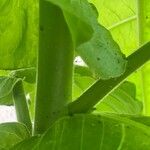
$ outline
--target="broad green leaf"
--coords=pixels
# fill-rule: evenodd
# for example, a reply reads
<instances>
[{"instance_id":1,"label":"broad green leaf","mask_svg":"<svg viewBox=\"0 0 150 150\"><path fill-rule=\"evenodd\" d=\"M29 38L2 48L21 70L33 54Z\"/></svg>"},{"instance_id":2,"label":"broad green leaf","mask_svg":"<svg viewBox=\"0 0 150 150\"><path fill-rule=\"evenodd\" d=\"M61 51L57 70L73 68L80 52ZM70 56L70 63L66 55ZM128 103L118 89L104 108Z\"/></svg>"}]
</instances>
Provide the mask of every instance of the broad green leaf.
<instances>
[{"instance_id":1,"label":"broad green leaf","mask_svg":"<svg viewBox=\"0 0 150 150\"><path fill-rule=\"evenodd\" d=\"M20 69L12 71L10 74L10 76L12 76L16 78L21 78L25 81L29 83L35 83L36 81L36 69L34 68L23 68L25 69Z\"/></svg>"},{"instance_id":2,"label":"broad green leaf","mask_svg":"<svg viewBox=\"0 0 150 150\"><path fill-rule=\"evenodd\" d=\"M30 150L28 149L32 150L35 150L38 143L39 143L40 137L38 136L34 136L21 142L16 145L9 150Z\"/></svg>"},{"instance_id":3,"label":"broad green leaf","mask_svg":"<svg viewBox=\"0 0 150 150\"><path fill-rule=\"evenodd\" d=\"M109 32L102 26L97 22L97 15L89 3L85 0L79 1L81 0L70 1L72 0L47 0L49 1L61 8L63 12L71 32L75 44L75 48L80 55L90 68L97 74L102 78L106 79L109 78L119 76L124 72L126 64L124 57L120 51L120 48L112 38ZM87 31L87 25L91 28L93 29L93 35L91 39L86 42L85 41L90 33L88 29Z\"/></svg>"},{"instance_id":4,"label":"broad green leaf","mask_svg":"<svg viewBox=\"0 0 150 150\"><path fill-rule=\"evenodd\" d=\"M38 43L38 12L37 10L38 4L36 0L26 0L26 2L23 1L25 0L1 0L0 3L0 69L8 70L27 67L35 66L36 60L36 54Z\"/></svg>"},{"instance_id":5,"label":"broad green leaf","mask_svg":"<svg viewBox=\"0 0 150 150\"><path fill-rule=\"evenodd\" d=\"M94 112L107 112L111 113L124 114L137 115L142 113L142 103L136 99L137 95L136 94L136 88L134 84L130 82L123 82L121 85L112 92L105 98L96 105L94 109ZM89 68L82 66L75 66L74 82L73 87L73 99L76 99L96 81L96 78L92 77L94 76L89 70Z\"/></svg>"},{"instance_id":6,"label":"broad green leaf","mask_svg":"<svg viewBox=\"0 0 150 150\"><path fill-rule=\"evenodd\" d=\"M138 69L146 63L150 58L150 50L149 52L150 46L150 42L149 42L143 46L136 51L134 53L127 57L128 62L126 71L125 72L123 75L117 78L113 78L108 80L102 80L100 79L96 82L79 97L73 102L68 105L68 108L69 114L79 113L83 113L87 112L95 105L101 100L109 94L113 90L119 85L130 75L136 70ZM143 56L143 58L140 57Z\"/></svg>"},{"instance_id":7,"label":"broad green leaf","mask_svg":"<svg viewBox=\"0 0 150 150\"><path fill-rule=\"evenodd\" d=\"M0 76L7 76L9 73L9 71L4 70L0 70Z\"/></svg>"},{"instance_id":8,"label":"broad green leaf","mask_svg":"<svg viewBox=\"0 0 150 150\"><path fill-rule=\"evenodd\" d=\"M95 12L86 0L82 0L82 4L77 0L71 3L70 0L60 1L48 0L62 8L65 17L73 37L75 46L77 50L84 59L91 69L97 73L103 78L107 78L114 77L121 75L124 71L126 62L123 57L117 44L113 40L111 36L108 31L97 23ZM1 2L0 13L1 13L0 20L1 21L0 28L1 33L0 36L0 43L1 47L0 56L2 58L0 61L1 65L0 66L1 69L10 69L25 68L35 66L36 62L36 55L38 44L38 5L38 1L26 1L26 3L22 0L18 1L16 0L9 2L8 0L4 0ZM81 44L87 41L88 40L90 41L86 44ZM94 31L92 39L90 40L91 36ZM110 64L109 61L105 61L110 58ZM76 8L78 11L76 12Z\"/></svg>"},{"instance_id":9,"label":"broad green leaf","mask_svg":"<svg viewBox=\"0 0 150 150\"><path fill-rule=\"evenodd\" d=\"M25 126L19 123L2 123L4 124L0 124L0 150L7 149L11 147L19 142L20 142L30 137L30 136L29 132Z\"/></svg>"},{"instance_id":10,"label":"broad green leaf","mask_svg":"<svg viewBox=\"0 0 150 150\"><path fill-rule=\"evenodd\" d=\"M10 94L2 98L0 98L0 105L12 106L13 104L13 97L11 92Z\"/></svg>"},{"instance_id":11,"label":"broad green leaf","mask_svg":"<svg viewBox=\"0 0 150 150\"><path fill-rule=\"evenodd\" d=\"M75 99L80 96L83 92L95 82L95 79L91 77L87 76L82 76L78 74L76 74L74 75L73 90L73 99Z\"/></svg>"},{"instance_id":12,"label":"broad green leaf","mask_svg":"<svg viewBox=\"0 0 150 150\"><path fill-rule=\"evenodd\" d=\"M146 116L129 116L128 118L132 119L133 120L141 123L145 125L150 126L150 117Z\"/></svg>"},{"instance_id":13,"label":"broad green leaf","mask_svg":"<svg viewBox=\"0 0 150 150\"><path fill-rule=\"evenodd\" d=\"M41 137L33 137L25 140L21 142L14 146L11 150L25 150L30 148L32 150L54 149L60 150L79 149L83 149L87 150L92 147L93 150L106 149L116 150L117 148L124 149L143 149L148 149L150 132L149 134L150 119L149 117L137 116L132 116L109 114L102 114L100 115L76 115L72 117L67 117L63 118L58 121ZM132 138L131 134L132 135L138 138ZM127 119L130 118L131 120Z\"/></svg>"},{"instance_id":14,"label":"broad green leaf","mask_svg":"<svg viewBox=\"0 0 150 150\"><path fill-rule=\"evenodd\" d=\"M35 68L28 68L24 69L20 69L9 72L9 74L7 73L8 74L1 72L5 75L9 76L11 77L1 77L0 80L0 105L13 105L13 101L12 92L13 89L15 84L20 80L22 79L24 82L23 83L25 88L26 96L27 99L29 103L29 107L31 114L32 118L33 117L35 104L34 102L35 90L35 84L34 84L36 80L36 72Z\"/></svg>"},{"instance_id":15,"label":"broad green leaf","mask_svg":"<svg viewBox=\"0 0 150 150\"><path fill-rule=\"evenodd\" d=\"M76 65L74 67L74 71L76 74L80 74L82 76L86 76L93 77L93 73L89 70L89 67Z\"/></svg>"},{"instance_id":16,"label":"broad green leaf","mask_svg":"<svg viewBox=\"0 0 150 150\"><path fill-rule=\"evenodd\" d=\"M97 104L96 108L96 112L107 112L111 113L124 114L137 115L142 113L142 103L140 101L136 100L136 89L135 85L129 82L124 82L116 89L105 98L98 104Z\"/></svg>"},{"instance_id":17,"label":"broad green leaf","mask_svg":"<svg viewBox=\"0 0 150 150\"><path fill-rule=\"evenodd\" d=\"M137 48L137 43L138 41L136 27L136 22L137 16L136 11L136 0L125 0L127 1L121 0L89 0L89 1L94 3L99 13L100 14L98 18L99 22L103 25L111 32L113 37L117 42L121 48L121 49L124 53L128 55L132 53L131 52Z\"/></svg>"},{"instance_id":18,"label":"broad green leaf","mask_svg":"<svg viewBox=\"0 0 150 150\"><path fill-rule=\"evenodd\" d=\"M129 82L124 82L117 88L112 92L105 98L101 101L95 107L96 110L93 112L105 112L121 114L128 114L133 115L141 114L142 112L142 103L136 99L136 88L134 84ZM74 78L73 91L73 99L76 99L96 81L94 78L84 74L84 76L82 71L81 74L75 74ZM81 68L84 69L84 67ZM86 67L85 69L87 69ZM79 71L78 73L80 73Z\"/></svg>"},{"instance_id":19,"label":"broad green leaf","mask_svg":"<svg viewBox=\"0 0 150 150\"><path fill-rule=\"evenodd\" d=\"M61 119L46 132L43 136L40 141L39 147L36 149L41 150L46 149L63 150L80 150L78 149L87 150L105 150L110 149L108 150L124 149L128 150L135 149L139 150L143 149L145 150L149 150L150 142L149 137L150 139L150 134L149 130L150 128L147 126L131 120L116 115L106 114L105 114L97 116L98 115L77 115L70 117L66 117L62 119Z\"/></svg>"},{"instance_id":20,"label":"broad green leaf","mask_svg":"<svg viewBox=\"0 0 150 150\"><path fill-rule=\"evenodd\" d=\"M15 85L20 79L15 78L11 77L0 77L0 105L12 105L13 103L12 95L12 91Z\"/></svg>"},{"instance_id":21,"label":"broad green leaf","mask_svg":"<svg viewBox=\"0 0 150 150\"><path fill-rule=\"evenodd\" d=\"M150 41L150 1L148 0L118 0L90 0L90 2L93 2L97 8L99 13L100 13L99 18L99 22L105 26L112 33L113 37L117 42L121 48L121 49L124 53L128 55L132 52L140 45L148 41ZM137 87L137 92L138 98L142 100L144 105L144 114L149 116L150 112L150 100L149 102L150 96L150 82L149 77L150 69L150 65L148 62L144 67L130 77L129 80L135 83Z\"/></svg>"}]
</instances>

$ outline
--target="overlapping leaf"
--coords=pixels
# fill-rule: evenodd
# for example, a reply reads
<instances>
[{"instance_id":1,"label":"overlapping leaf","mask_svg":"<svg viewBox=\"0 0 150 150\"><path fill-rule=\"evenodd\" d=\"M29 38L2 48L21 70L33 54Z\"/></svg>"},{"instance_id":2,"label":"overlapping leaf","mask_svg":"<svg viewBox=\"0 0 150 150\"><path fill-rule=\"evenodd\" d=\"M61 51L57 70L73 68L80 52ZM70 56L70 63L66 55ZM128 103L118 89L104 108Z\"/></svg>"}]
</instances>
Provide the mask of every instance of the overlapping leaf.
<instances>
[{"instance_id":1,"label":"overlapping leaf","mask_svg":"<svg viewBox=\"0 0 150 150\"><path fill-rule=\"evenodd\" d=\"M124 82L116 89L105 98L96 105L96 110L93 112L105 112L121 114L127 114L134 115L141 114L142 112L142 103L136 99L136 88L134 84L129 82ZM74 79L73 94L73 98L75 99L77 98L87 89L95 82L95 79L89 76L84 75L84 76L77 74L76 74Z\"/></svg>"},{"instance_id":2,"label":"overlapping leaf","mask_svg":"<svg viewBox=\"0 0 150 150\"><path fill-rule=\"evenodd\" d=\"M142 150L140 149L148 150L150 145L150 140L149 142L150 135L149 128L150 130L149 124L145 121L149 122L150 118L145 118L143 123L143 118L137 117L139 119L133 119L131 120L126 117L122 117L118 115L106 114L102 114L100 115L78 115L65 117L59 120L42 135L41 138L35 137L24 141L15 146L12 150L25 150L25 148L29 148L29 144L31 150L41 150L45 149L45 150L49 149L60 150L71 150L69 149L75 150L79 149L86 150L104 150L111 149L109 150L124 149L128 150L133 149Z\"/></svg>"},{"instance_id":3,"label":"overlapping leaf","mask_svg":"<svg viewBox=\"0 0 150 150\"><path fill-rule=\"evenodd\" d=\"M63 10L64 14L72 35L76 48L80 55L84 58L85 62L89 65L91 69L97 73L103 78L108 78L117 76L121 75L124 71L126 62L123 57L117 44L113 40L109 32L103 27L98 24L96 18L97 16L86 0L82 0L80 3L78 0L74 1L67 0L63 1L58 1L48 0L57 5ZM38 15L37 11L38 11L37 1L27 1L24 4L22 0L18 1L17 0L11 1L6 0L1 2L0 13L1 13L0 20L1 21L0 28L0 50L1 48L0 55L1 59L0 60L1 65L0 68L3 69L10 69L25 68L35 66L36 62L36 55L38 44L38 25ZM83 45L81 44L87 41L90 41ZM110 63L105 60L109 59ZM91 41L89 39L92 37Z\"/></svg>"},{"instance_id":4,"label":"overlapping leaf","mask_svg":"<svg viewBox=\"0 0 150 150\"><path fill-rule=\"evenodd\" d=\"M46 149L71 150L69 149L75 150L79 149L86 150L104 150L109 149L113 150L120 149L143 149L148 150L150 145L149 136L150 138L150 133L148 132L149 128L148 126L139 123L128 119L115 116L111 115L105 115L105 114L100 116L84 115L79 115L71 117L67 117L58 121L58 122L45 133L40 141L40 143L37 147L37 149L41 150ZM134 136L136 138L131 138Z\"/></svg>"},{"instance_id":5,"label":"overlapping leaf","mask_svg":"<svg viewBox=\"0 0 150 150\"><path fill-rule=\"evenodd\" d=\"M74 42L76 43L75 47L77 51L92 70L98 74L101 78L106 78L115 77L120 75L124 72L126 64L126 62L124 59L123 55L122 55L118 46L113 40L109 32L102 26L97 23L97 15L90 5L86 0L80 0L82 1L77 0L73 1L69 0L63 0L65 1L57 0L58 1L52 0L48 0L62 9L63 12L71 32L73 37ZM87 37L88 36L84 33L88 33L88 31L85 25L80 23L83 22L89 25L93 30L93 35L91 39L84 43L83 42L83 35Z\"/></svg>"},{"instance_id":6,"label":"overlapping leaf","mask_svg":"<svg viewBox=\"0 0 150 150\"><path fill-rule=\"evenodd\" d=\"M148 41L150 41L150 1L148 0L136 0L138 1L132 0L118 0L90 0L90 2L93 2L97 8L100 14L99 18L99 22L105 26L106 28L110 30L113 36L113 38L117 41L121 48L124 53L128 55L134 51L139 45L143 44ZM143 100L144 106L144 112L147 116L148 115L150 114L150 100L149 102L150 96L150 82L149 78L150 68L149 62L148 64L144 66L144 67L129 78L129 80L135 83L137 87L137 91L138 97L139 99Z\"/></svg>"},{"instance_id":7,"label":"overlapping leaf","mask_svg":"<svg viewBox=\"0 0 150 150\"><path fill-rule=\"evenodd\" d=\"M104 98L102 102L99 103L96 107L97 110L95 111L102 112L107 112L111 113L124 114L137 115L142 113L142 102L136 100L136 88L134 84L129 82L125 82L122 84L116 89L105 98Z\"/></svg>"},{"instance_id":8,"label":"overlapping leaf","mask_svg":"<svg viewBox=\"0 0 150 150\"><path fill-rule=\"evenodd\" d=\"M8 149L14 145L30 137L30 136L29 132L25 126L19 123L2 123L4 124L0 124L0 150L7 149Z\"/></svg>"},{"instance_id":9,"label":"overlapping leaf","mask_svg":"<svg viewBox=\"0 0 150 150\"><path fill-rule=\"evenodd\" d=\"M14 86L20 79L15 78L11 77L0 77L0 105L12 105L13 103L12 95L12 91L14 87Z\"/></svg>"},{"instance_id":10,"label":"overlapping leaf","mask_svg":"<svg viewBox=\"0 0 150 150\"><path fill-rule=\"evenodd\" d=\"M35 150L39 142L40 138L40 136L36 136L32 137L21 142L11 148L10 150L26 150L30 149L31 150Z\"/></svg>"},{"instance_id":11,"label":"overlapping leaf","mask_svg":"<svg viewBox=\"0 0 150 150\"><path fill-rule=\"evenodd\" d=\"M17 78L21 78L25 81L29 83L35 83L36 81L36 69L34 68L23 68L25 69L21 69L15 70L11 72L10 71L10 76Z\"/></svg>"},{"instance_id":12,"label":"overlapping leaf","mask_svg":"<svg viewBox=\"0 0 150 150\"><path fill-rule=\"evenodd\" d=\"M150 42L147 43L141 47L136 51L129 56L127 58L128 61L127 68L124 74L119 77L110 79L108 80L102 80L100 79L97 81L89 88L79 97L73 102L68 105L68 108L69 114L80 113L85 113L89 111L95 105L101 100L107 96L111 92L120 84L130 75L135 71L145 64L150 58L150 50L149 52L150 46ZM141 56L143 56L142 60L141 57Z\"/></svg>"},{"instance_id":13,"label":"overlapping leaf","mask_svg":"<svg viewBox=\"0 0 150 150\"><path fill-rule=\"evenodd\" d=\"M37 1L33 0L31 2L31 0L24 2L24 0L4 0L0 1L0 69L14 69L35 66L36 62L36 53L38 44L37 40L38 36L38 26L37 5Z\"/></svg>"}]
</instances>

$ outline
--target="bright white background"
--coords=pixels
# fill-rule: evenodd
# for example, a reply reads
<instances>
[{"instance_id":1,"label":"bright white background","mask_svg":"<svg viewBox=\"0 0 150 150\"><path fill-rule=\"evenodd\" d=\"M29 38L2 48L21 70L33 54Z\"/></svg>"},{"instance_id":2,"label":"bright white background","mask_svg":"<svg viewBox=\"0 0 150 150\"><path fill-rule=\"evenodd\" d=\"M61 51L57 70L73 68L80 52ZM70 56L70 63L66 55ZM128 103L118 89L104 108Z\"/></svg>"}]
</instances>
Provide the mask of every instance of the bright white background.
<instances>
[{"instance_id":1,"label":"bright white background","mask_svg":"<svg viewBox=\"0 0 150 150\"><path fill-rule=\"evenodd\" d=\"M0 106L0 123L7 122L11 122L16 121L16 117L14 107L13 106L7 107L9 106Z\"/></svg>"}]
</instances>

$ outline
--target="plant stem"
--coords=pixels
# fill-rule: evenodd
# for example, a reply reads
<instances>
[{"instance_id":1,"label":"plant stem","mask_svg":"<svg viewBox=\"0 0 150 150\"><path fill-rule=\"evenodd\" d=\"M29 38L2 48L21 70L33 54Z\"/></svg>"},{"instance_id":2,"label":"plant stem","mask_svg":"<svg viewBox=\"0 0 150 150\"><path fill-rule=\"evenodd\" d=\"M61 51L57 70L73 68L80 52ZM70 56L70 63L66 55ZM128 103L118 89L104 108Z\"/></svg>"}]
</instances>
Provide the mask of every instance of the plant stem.
<instances>
[{"instance_id":1,"label":"plant stem","mask_svg":"<svg viewBox=\"0 0 150 150\"><path fill-rule=\"evenodd\" d=\"M64 18L62 11L57 7L49 2L44 0L40 0L40 24L39 41L38 64L37 90L36 95L35 119L34 134L41 134L56 120L61 109L71 100L72 96L72 84L73 62L73 50L72 39L67 25Z\"/></svg>"},{"instance_id":2,"label":"plant stem","mask_svg":"<svg viewBox=\"0 0 150 150\"><path fill-rule=\"evenodd\" d=\"M124 74L119 77L115 78L112 78L108 80L99 80L95 83L78 98L77 99L77 100L73 102L68 105L68 113L71 115L75 113L85 113L92 109L94 105L95 105L101 100L105 97L121 83L132 73L140 67L146 62L150 59L150 42L149 42L128 57L127 58L128 62L126 70Z\"/></svg>"},{"instance_id":3,"label":"plant stem","mask_svg":"<svg viewBox=\"0 0 150 150\"><path fill-rule=\"evenodd\" d=\"M149 14L149 8L148 6L150 5L150 1L148 0L139 0L135 1L137 2L137 21L138 41L137 45L138 47L150 40L150 35L148 34L150 30L149 27L148 20L150 16L148 16ZM149 115L150 113L150 105L149 98L150 98L148 94L146 93L149 93L149 89L146 87L149 81L149 76L145 75L145 70L149 70L148 66L147 65L141 68L139 74L140 72L141 82L142 99L143 103L143 109L144 115Z\"/></svg>"},{"instance_id":4,"label":"plant stem","mask_svg":"<svg viewBox=\"0 0 150 150\"><path fill-rule=\"evenodd\" d=\"M13 89L13 95L15 108L18 122L22 123L26 125L30 132L31 134L32 132L32 125L30 117L27 103L25 94L22 81L18 81L15 85Z\"/></svg>"}]
</instances>

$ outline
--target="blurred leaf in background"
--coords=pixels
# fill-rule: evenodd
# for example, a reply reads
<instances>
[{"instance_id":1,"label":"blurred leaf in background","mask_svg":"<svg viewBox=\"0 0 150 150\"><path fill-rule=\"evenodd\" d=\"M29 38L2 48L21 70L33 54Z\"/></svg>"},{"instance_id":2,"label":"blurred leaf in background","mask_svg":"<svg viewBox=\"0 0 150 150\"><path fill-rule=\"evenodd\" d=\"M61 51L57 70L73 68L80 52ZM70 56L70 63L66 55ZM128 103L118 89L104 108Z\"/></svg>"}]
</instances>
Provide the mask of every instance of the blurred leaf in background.
<instances>
[{"instance_id":1,"label":"blurred leaf in background","mask_svg":"<svg viewBox=\"0 0 150 150\"><path fill-rule=\"evenodd\" d=\"M90 0L96 7L99 13L99 19L98 17L99 22L107 28L111 33L116 42L118 43L121 48L122 51L127 55L131 54L139 45L142 45L150 40L150 1L148 0L95 0ZM134 82L134 83L137 87L137 93L138 99L142 101L144 106L143 110L145 115L150 115L150 79L149 77L150 73L150 63L148 62L143 68L136 72L128 78L128 80Z\"/></svg>"}]
</instances>

